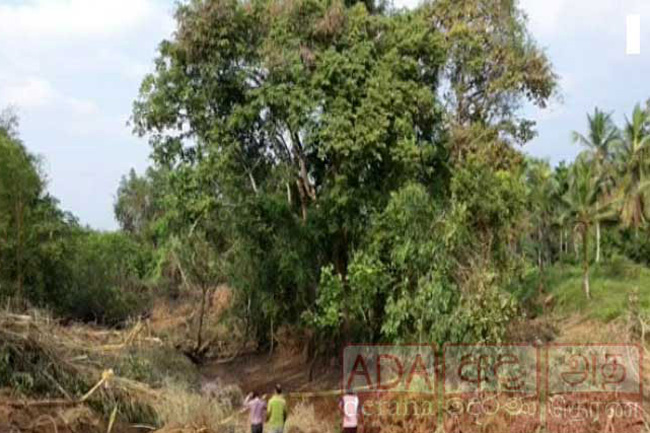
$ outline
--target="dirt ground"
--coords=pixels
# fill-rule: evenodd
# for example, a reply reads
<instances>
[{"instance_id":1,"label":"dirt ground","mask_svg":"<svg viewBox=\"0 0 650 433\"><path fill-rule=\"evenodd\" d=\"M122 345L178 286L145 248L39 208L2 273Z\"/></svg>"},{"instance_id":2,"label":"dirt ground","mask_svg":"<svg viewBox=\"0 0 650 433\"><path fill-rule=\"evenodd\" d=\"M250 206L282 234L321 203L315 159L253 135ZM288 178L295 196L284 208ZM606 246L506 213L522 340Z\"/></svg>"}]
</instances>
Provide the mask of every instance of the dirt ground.
<instances>
[{"instance_id":1,"label":"dirt ground","mask_svg":"<svg viewBox=\"0 0 650 433\"><path fill-rule=\"evenodd\" d=\"M224 385L234 384L240 387L245 394L256 390L261 394L272 394L275 384L281 384L286 393L300 393L330 391L338 388L340 381L340 368L336 365L320 365L315 368L312 382L309 378L310 364L306 363L301 355L288 355L278 354L270 357L269 353L244 355L229 362L208 364L201 370L206 381L215 381Z\"/></svg>"},{"instance_id":2,"label":"dirt ground","mask_svg":"<svg viewBox=\"0 0 650 433\"><path fill-rule=\"evenodd\" d=\"M0 397L0 433L106 433L108 427L106 422L102 420L86 406L43 408L45 407L28 407L20 408L3 405ZM134 433L142 430L132 428L118 424L112 427L112 433Z\"/></svg>"},{"instance_id":3,"label":"dirt ground","mask_svg":"<svg viewBox=\"0 0 650 433\"><path fill-rule=\"evenodd\" d=\"M201 372L205 383L214 383L219 386L237 385L246 394L254 390L268 397L272 394L275 384L281 384L287 397L290 414L294 414L294 418L305 418L307 406L311 411L309 417L315 419L316 424L329 426L324 430L319 429L314 431L335 431L341 420L337 405L339 396L341 368L334 357L317 365L314 370L313 381L309 377L310 365L299 352L284 351L280 349L272 356L267 353L253 353L239 356L228 362L213 362L202 367ZM0 393L0 433L32 432L37 433L106 433L108 421L98 419L86 406L64 407L29 407L19 408L6 404L8 398ZM621 340L622 329L619 323L604 325L575 317L557 322L552 341L566 343L608 342ZM650 356L643 356L644 401L650 401ZM524 340L546 340L545 329L539 331L532 324L527 328L535 334L533 338L528 335ZM233 425L247 429L247 414L239 413L232 418ZM145 430L119 425L113 426L112 433L131 433Z\"/></svg>"},{"instance_id":4,"label":"dirt ground","mask_svg":"<svg viewBox=\"0 0 650 433\"><path fill-rule=\"evenodd\" d=\"M206 381L213 381L225 385L234 384L239 386L245 394L254 390L270 396L276 383L282 384L287 393L290 411L303 403L313 406L318 421L336 427L340 421L337 406L338 395L336 391L340 389L340 367L333 362L327 365L321 365L316 369L313 381L309 381L309 364L304 361L302 356L257 354L251 354L227 363L206 365L202 372ZM620 323L602 324L589 321L579 317L572 317L556 322L554 333L543 324L531 323L527 327L529 335L523 341L544 344L548 342L582 344L587 343L622 342L621 334L623 330ZM644 401L650 401L650 356L643 356L643 365ZM242 425L246 424L245 415L237 421Z\"/></svg>"},{"instance_id":5,"label":"dirt ground","mask_svg":"<svg viewBox=\"0 0 650 433\"><path fill-rule=\"evenodd\" d=\"M220 386L233 385L239 386L245 395L255 390L268 398L272 395L276 384L281 384L287 400L290 415L299 416L300 407L306 405L313 408L318 423L323 423L327 425L338 425L339 415L338 404L340 384L340 367L334 363L317 365L314 370L313 381L309 380L310 364L304 361L302 355L296 354L278 353L272 356L267 353L243 355L228 363L215 363L207 365L201 370L206 382L213 382ZM240 414L233 422L241 426L247 425L246 414Z\"/></svg>"}]
</instances>

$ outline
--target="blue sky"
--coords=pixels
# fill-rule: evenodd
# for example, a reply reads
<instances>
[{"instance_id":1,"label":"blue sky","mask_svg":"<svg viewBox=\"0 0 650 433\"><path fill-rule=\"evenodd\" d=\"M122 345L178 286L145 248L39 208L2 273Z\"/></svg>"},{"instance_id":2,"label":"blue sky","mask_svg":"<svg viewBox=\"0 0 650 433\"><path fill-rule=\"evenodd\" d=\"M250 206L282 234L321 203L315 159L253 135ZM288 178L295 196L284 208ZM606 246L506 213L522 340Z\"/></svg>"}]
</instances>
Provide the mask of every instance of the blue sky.
<instances>
[{"instance_id":1,"label":"blue sky","mask_svg":"<svg viewBox=\"0 0 650 433\"><path fill-rule=\"evenodd\" d=\"M133 167L140 172L148 165L149 149L145 141L134 137L126 125L142 76L150 70L158 42L173 32L173 2L166 0L0 0L0 108L12 103L17 108L21 119L21 135L30 150L42 156L50 190L61 202L63 208L74 212L83 223L99 229L116 229L112 208L120 177ZM621 123L634 104L650 97L650 0L519 0L529 16L530 29L540 44L545 48L561 78L561 97L554 100L548 110L526 109L528 115L538 121L539 136L524 149L529 153L550 159L554 164L563 159L572 159L579 149L568 140L572 129L584 129L587 112L598 106L615 112L615 119ZM625 55L625 19L628 14L641 14L641 54L636 56ZM396 0L397 5L412 6L417 0Z\"/></svg>"}]
</instances>

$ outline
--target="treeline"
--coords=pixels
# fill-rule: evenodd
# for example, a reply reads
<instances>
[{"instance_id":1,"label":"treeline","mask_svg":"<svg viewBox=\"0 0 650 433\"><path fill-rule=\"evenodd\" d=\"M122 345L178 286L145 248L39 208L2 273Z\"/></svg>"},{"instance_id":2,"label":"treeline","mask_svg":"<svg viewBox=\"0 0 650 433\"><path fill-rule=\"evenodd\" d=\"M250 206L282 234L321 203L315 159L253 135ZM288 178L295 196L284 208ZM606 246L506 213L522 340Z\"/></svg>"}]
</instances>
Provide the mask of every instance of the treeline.
<instances>
[{"instance_id":1,"label":"treeline","mask_svg":"<svg viewBox=\"0 0 650 433\"><path fill-rule=\"evenodd\" d=\"M122 233L98 233L81 226L74 216L61 210L56 199L47 193L39 159L27 151L18 134L18 119L11 111L5 110L0 118L0 299L14 308L22 308L28 304L52 309L62 316L80 320L117 324L146 309L142 302L146 291L143 284L151 259L146 257L141 245Z\"/></svg>"},{"instance_id":2,"label":"treeline","mask_svg":"<svg viewBox=\"0 0 650 433\"><path fill-rule=\"evenodd\" d=\"M412 10L395 10L381 4L327 0L196 0L178 6L175 37L161 42L153 73L144 78L131 120L136 133L150 140L153 166L140 176L131 171L119 186L114 212L123 230L117 233L96 233L82 227L46 194L37 159L27 153L9 121L3 129L0 175L0 286L4 292L52 307L66 316L115 324L148 308L151 296L179 297L181 287L197 293L197 350L202 349L201 328L210 293L223 283L234 291L231 313L239 318L249 339L270 347L280 326L309 337L313 355L347 341L495 342L503 338L507 323L519 313L515 289L532 269L539 272L561 260L578 262L584 267L586 293L590 265L621 254L642 262L648 259L647 225L648 111L638 107L620 131L600 110L589 117L589 132L574 137L587 148L574 164L551 168L547 162L527 159L519 148L534 136L534 122L522 117L519 108L526 102L543 108L556 91L556 77L545 54L536 45L514 0L435 0Z\"/></svg>"},{"instance_id":3,"label":"treeline","mask_svg":"<svg viewBox=\"0 0 650 433\"><path fill-rule=\"evenodd\" d=\"M493 341L501 339L505 325L516 312L516 302L506 289L524 273L527 262L517 245L526 211L525 159L517 147L534 136L533 122L518 116L523 102L544 106L556 89L556 79L549 62L526 30L524 16L512 0L437 0L413 10L394 10L383 4L318 0L190 1L177 7L177 33L160 45L154 73L144 78L132 119L135 132L150 139L153 165L142 177L132 173L121 183L114 212L123 229L118 233L96 233L82 227L46 194L37 159L27 153L12 128L5 128L2 145L15 149L14 171L33 179L19 187L3 167L1 282L3 293L39 305L47 305L68 317L116 324L147 307L151 295L178 296L180 286L200 293L197 309L205 310L209 293L224 282L234 291L232 313L242 318L247 336L263 346L273 345L276 332L282 326L310 336L312 350L324 350L345 341ZM201 325L199 320L196 349L201 349Z\"/></svg>"},{"instance_id":4,"label":"treeline","mask_svg":"<svg viewBox=\"0 0 650 433\"><path fill-rule=\"evenodd\" d=\"M573 141L585 148L571 165L561 164L553 170L546 161L529 161L526 180L529 186L530 237L539 268L543 271L544 265L560 260L574 260L583 267L583 289L586 296L590 297L589 271L591 265L616 256L623 256L646 265L650 264L650 233L648 225L650 214L650 178L650 101L645 108L638 104L620 128L612 119L612 113L603 112L597 108L589 115L585 133L572 132Z\"/></svg>"}]
</instances>

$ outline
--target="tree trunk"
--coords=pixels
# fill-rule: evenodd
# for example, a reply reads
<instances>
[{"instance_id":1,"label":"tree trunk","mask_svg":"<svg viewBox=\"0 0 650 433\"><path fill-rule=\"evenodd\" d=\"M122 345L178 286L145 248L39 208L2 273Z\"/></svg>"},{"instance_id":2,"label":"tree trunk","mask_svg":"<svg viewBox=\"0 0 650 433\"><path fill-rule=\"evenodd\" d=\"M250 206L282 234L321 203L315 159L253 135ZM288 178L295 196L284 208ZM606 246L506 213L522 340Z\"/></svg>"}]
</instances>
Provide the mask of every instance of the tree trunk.
<instances>
[{"instance_id":1,"label":"tree trunk","mask_svg":"<svg viewBox=\"0 0 650 433\"><path fill-rule=\"evenodd\" d=\"M274 317L272 314L271 318L270 329L271 336L270 334L270 350L269 355L271 355L272 356L274 352L274 344L275 340L274 329Z\"/></svg>"},{"instance_id":2,"label":"tree trunk","mask_svg":"<svg viewBox=\"0 0 650 433\"><path fill-rule=\"evenodd\" d=\"M538 244L537 249L537 266L541 272L543 266L542 251L542 236L539 232L537 235L537 240Z\"/></svg>"},{"instance_id":3,"label":"tree trunk","mask_svg":"<svg viewBox=\"0 0 650 433\"><path fill-rule=\"evenodd\" d=\"M207 288L202 287L202 297L200 313L199 320L197 335L197 344L196 348L197 354L202 348L202 333L204 321L205 312L206 308L206 301L208 290Z\"/></svg>"},{"instance_id":4,"label":"tree trunk","mask_svg":"<svg viewBox=\"0 0 650 433\"><path fill-rule=\"evenodd\" d=\"M306 224L307 216L307 199L306 194L303 188L301 181L298 179L296 182L300 200L302 217L302 222L304 226Z\"/></svg>"},{"instance_id":5,"label":"tree trunk","mask_svg":"<svg viewBox=\"0 0 650 433\"><path fill-rule=\"evenodd\" d=\"M569 255L569 234L568 234L566 229L563 229L564 235L564 250L565 254Z\"/></svg>"},{"instance_id":6,"label":"tree trunk","mask_svg":"<svg viewBox=\"0 0 650 433\"><path fill-rule=\"evenodd\" d=\"M349 343L350 335L350 317L347 299L348 295L348 242L347 229L343 228L341 233L335 246L335 254L334 265L336 273L340 276L343 287L343 303L342 308L343 324L342 335L343 333L344 344Z\"/></svg>"},{"instance_id":7,"label":"tree trunk","mask_svg":"<svg viewBox=\"0 0 650 433\"><path fill-rule=\"evenodd\" d=\"M583 289L587 299L591 299L590 287L589 280L589 249L588 237L589 231L586 225L582 232L583 238Z\"/></svg>"},{"instance_id":8,"label":"tree trunk","mask_svg":"<svg viewBox=\"0 0 650 433\"><path fill-rule=\"evenodd\" d=\"M251 324L251 296L249 295L246 297L248 298L247 303L245 319L244 340L245 341L249 340Z\"/></svg>"},{"instance_id":9,"label":"tree trunk","mask_svg":"<svg viewBox=\"0 0 650 433\"><path fill-rule=\"evenodd\" d=\"M19 302L22 302L23 298L23 279L24 281L23 272L23 235L24 213L24 207L22 201L22 195L18 200L16 206L16 224L17 238L16 257L17 279L17 289L16 296Z\"/></svg>"},{"instance_id":10,"label":"tree trunk","mask_svg":"<svg viewBox=\"0 0 650 433\"><path fill-rule=\"evenodd\" d=\"M316 200L316 192L309 179L308 169L299 135L298 133L292 132L291 134L293 143L294 158L298 161L299 175L305 194L314 201Z\"/></svg>"},{"instance_id":11,"label":"tree trunk","mask_svg":"<svg viewBox=\"0 0 650 433\"><path fill-rule=\"evenodd\" d=\"M601 247L601 235L600 222L596 222L596 240L597 244L596 249L596 260L595 258L596 263L600 263Z\"/></svg>"},{"instance_id":12,"label":"tree trunk","mask_svg":"<svg viewBox=\"0 0 650 433\"><path fill-rule=\"evenodd\" d=\"M247 173L253 190L256 195L258 194L258 189L257 184L253 175L252 171L248 170L247 169Z\"/></svg>"},{"instance_id":13,"label":"tree trunk","mask_svg":"<svg viewBox=\"0 0 650 433\"><path fill-rule=\"evenodd\" d=\"M591 299L590 288L589 273L588 266L587 266L584 271L583 282L583 290L585 293L587 299Z\"/></svg>"}]
</instances>

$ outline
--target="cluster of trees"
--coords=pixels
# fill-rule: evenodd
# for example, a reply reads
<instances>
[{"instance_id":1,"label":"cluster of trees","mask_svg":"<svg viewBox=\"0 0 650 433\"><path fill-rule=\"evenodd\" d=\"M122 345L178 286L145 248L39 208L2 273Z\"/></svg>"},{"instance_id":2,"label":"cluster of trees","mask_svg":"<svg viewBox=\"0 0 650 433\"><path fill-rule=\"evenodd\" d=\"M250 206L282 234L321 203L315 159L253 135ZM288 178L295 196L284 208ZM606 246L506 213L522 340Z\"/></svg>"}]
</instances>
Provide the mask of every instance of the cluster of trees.
<instances>
[{"instance_id":1,"label":"cluster of trees","mask_svg":"<svg viewBox=\"0 0 650 433\"><path fill-rule=\"evenodd\" d=\"M640 261L650 249L647 225L649 110L638 107L620 131L608 115L598 110L590 116L587 134L574 136L586 149L574 163L552 169L547 162L526 158L519 147L534 137L534 123L519 114L524 102L544 107L556 90L556 77L546 56L527 32L524 16L513 0L435 0L412 10L394 10L381 3L329 0L192 0L177 7L177 33L161 43L154 72L144 78L131 119L136 133L150 139L153 165L144 174L128 173L119 186L114 212L122 228L118 233L98 233L82 227L46 193L38 162L19 141L13 119L5 116L0 133L0 291L76 318L117 323L147 307L150 294L178 295L178 286L196 288L202 317L210 291L226 283L234 292L233 312L243 320L248 337L272 346L276 329L286 324L311 336L314 351L357 338L366 341L498 341L518 307L509 290L532 268L543 270L559 260L579 261L585 268L585 291L588 296L590 263L621 253ZM201 318L197 331L197 351L202 348Z\"/></svg>"},{"instance_id":2,"label":"cluster of trees","mask_svg":"<svg viewBox=\"0 0 650 433\"><path fill-rule=\"evenodd\" d=\"M650 244L648 242L648 220L650 208L650 183L648 177L650 166L650 103L644 108L638 104L622 128L617 127L612 119L612 114L596 109L589 115L586 133L573 132L573 141L582 145L584 149L570 166L563 164L552 170L548 163L543 161L531 161L528 166L527 176L530 192L531 223L536 229L535 241L538 265L543 269L544 263L549 263L575 253L584 268L583 287L586 296L590 298L589 268L592 262L599 263L604 255L622 254L647 265ZM604 240L607 248L603 251Z\"/></svg>"},{"instance_id":3,"label":"cluster of trees","mask_svg":"<svg viewBox=\"0 0 650 433\"><path fill-rule=\"evenodd\" d=\"M148 272L147 267L150 262L140 244L121 233L98 233L81 226L73 215L60 209L58 201L46 192L46 182L40 167L40 160L27 151L18 134L18 120L11 110L5 110L0 117L0 299L11 301L16 309L28 304L51 308L60 314L71 318L117 324L144 308L142 294L146 293L141 280Z\"/></svg>"},{"instance_id":4,"label":"cluster of trees","mask_svg":"<svg viewBox=\"0 0 650 433\"><path fill-rule=\"evenodd\" d=\"M533 122L518 115L523 103L533 103L543 107L556 90L556 78L548 60L525 29L525 19L513 0L436 0L413 10L396 10L371 2L328 0L194 0L177 9L178 28L173 39L162 41L154 72L144 79L132 115L135 132L150 139L154 165L142 177L132 173L120 185L115 213L125 232L154 249L161 270L171 265L179 272L161 271L170 278L199 281L190 263L174 259L192 256L192 245L209 248L217 263L211 269L215 282L226 282L236 293L236 309L246 321L250 335L262 344L273 344L274 329L282 325L310 328L316 348L351 339L379 340L463 341L498 340L516 307L505 289L525 270L526 260L518 249L519 225L526 214L525 159L517 147L533 137Z\"/></svg>"}]
</instances>

